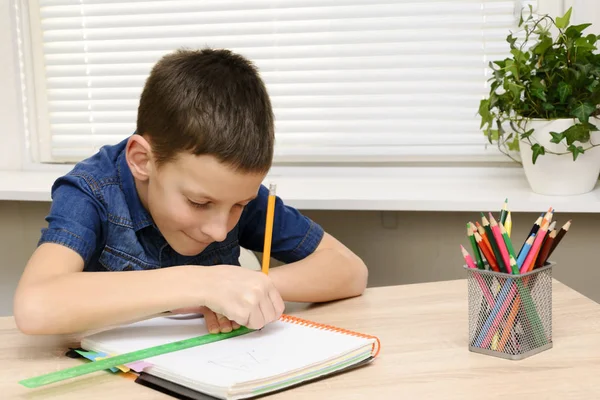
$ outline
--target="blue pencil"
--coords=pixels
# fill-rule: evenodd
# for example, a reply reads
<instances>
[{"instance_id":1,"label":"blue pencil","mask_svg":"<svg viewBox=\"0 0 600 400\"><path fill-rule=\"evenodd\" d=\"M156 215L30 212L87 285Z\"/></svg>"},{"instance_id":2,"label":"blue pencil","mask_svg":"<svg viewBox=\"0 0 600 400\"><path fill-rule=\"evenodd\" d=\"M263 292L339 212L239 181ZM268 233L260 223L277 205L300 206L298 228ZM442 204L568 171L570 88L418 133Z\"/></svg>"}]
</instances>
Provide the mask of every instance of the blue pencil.
<instances>
[{"instance_id":1,"label":"blue pencil","mask_svg":"<svg viewBox=\"0 0 600 400\"><path fill-rule=\"evenodd\" d=\"M492 311L485 322L483 327L480 332L475 342L476 346L482 348L482 343L488 332L496 316L500 310L503 303L504 303L512 284L512 279L507 279L504 284L501 290L496 299L495 305Z\"/></svg>"},{"instance_id":2,"label":"blue pencil","mask_svg":"<svg viewBox=\"0 0 600 400\"><path fill-rule=\"evenodd\" d=\"M517 261L517 265L519 269L520 269L524 262L533 244L536 234L534 233L527 239L518 257Z\"/></svg>"}]
</instances>

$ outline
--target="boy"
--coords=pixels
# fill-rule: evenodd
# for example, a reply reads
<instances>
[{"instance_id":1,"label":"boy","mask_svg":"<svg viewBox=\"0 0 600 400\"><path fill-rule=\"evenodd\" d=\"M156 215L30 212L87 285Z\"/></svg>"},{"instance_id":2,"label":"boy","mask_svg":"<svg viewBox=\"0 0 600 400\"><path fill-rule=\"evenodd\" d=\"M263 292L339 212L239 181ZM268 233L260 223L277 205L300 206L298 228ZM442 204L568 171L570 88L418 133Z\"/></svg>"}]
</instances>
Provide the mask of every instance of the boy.
<instances>
[{"instance_id":1,"label":"boy","mask_svg":"<svg viewBox=\"0 0 600 400\"><path fill-rule=\"evenodd\" d=\"M315 223L277 199L272 242L272 256L287 265L272 269L268 275L238 267L240 247L262 251L268 190L261 184L271 166L274 143L274 124L270 101L265 87L253 65L242 57L225 50L206 49L201 51L178 51L164 57L153 67L140 99L136 133L117 145L104 147L95 155L77 164L71 172L56 181L52 189L53 203L38 246L28 262L15 295L14 314L19 329L26 334L57 334L77 332L147 318L162 312L202 312L211 333L228 332L242 325L256 330L279 318L284 308L283 301L320 302L360 295L366 287L367 269L360 259Z\"/></svg>"}]
</instances>

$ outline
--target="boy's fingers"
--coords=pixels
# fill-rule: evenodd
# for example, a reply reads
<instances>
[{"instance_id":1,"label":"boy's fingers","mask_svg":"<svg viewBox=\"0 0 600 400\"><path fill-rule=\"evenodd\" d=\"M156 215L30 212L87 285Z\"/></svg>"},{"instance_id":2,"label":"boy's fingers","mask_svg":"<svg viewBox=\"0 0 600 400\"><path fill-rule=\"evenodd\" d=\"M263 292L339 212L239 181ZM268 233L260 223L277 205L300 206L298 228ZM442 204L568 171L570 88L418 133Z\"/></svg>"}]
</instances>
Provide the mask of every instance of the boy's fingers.
<instances>
[{"instance_id":1,"label":"boy's fingers","mask_svg":"<svg viewBox=\"0 0 600 400\"><path fill-rule=\"evenodd\" d=\"M232 331L232 322L226 317L220 314L216 313L217 320L220 327L220 332L227 333Z\"/></svg>"},{"instance_id":2,"label":"boy's fingers","mask_svg":"<svg viewBox=\"0 0 600 400\"><path fill-rule=\"evenodd\" d=\"M274 290L269 292L269 297L273 304L275 311L276 318L277 320L281 316L285 309L285 304L280 295L276 290Z\"/></svg>"},{"instance_id":3,"label":"boy's fingers","mask_svg":"<svg viewBox=\"0 0 600 400\"><path fill-rule=\"evenodd\" d=\"M233 321L231 321L232 329L235 330L239 329L240 327L240 326L237 322Z\"/></svg>"},{"instance_id":4,"label":"boy's fingers","mask_svg":"<svg viewBox=\"0 0 600 400\"><path fill-rule=\"evenodd\" d=\"M262 313L264 319L264 323L267 324L275 320L276 319L274 305L269 301L264 301L260 303L260 309Z\"/></svg>"},{"instance_id":5,"label":"boy's fingers","mask_svg":"<svg viewBox=\"0 0 600 400\"><path fill-rule=\"evenodd\" d=\"M220 327L219 322L215 313L209 310L206 310L205 314L204 312L204 317L208 331L212 334L216 334L220 332Z\"/></svg>"}]
</instances>

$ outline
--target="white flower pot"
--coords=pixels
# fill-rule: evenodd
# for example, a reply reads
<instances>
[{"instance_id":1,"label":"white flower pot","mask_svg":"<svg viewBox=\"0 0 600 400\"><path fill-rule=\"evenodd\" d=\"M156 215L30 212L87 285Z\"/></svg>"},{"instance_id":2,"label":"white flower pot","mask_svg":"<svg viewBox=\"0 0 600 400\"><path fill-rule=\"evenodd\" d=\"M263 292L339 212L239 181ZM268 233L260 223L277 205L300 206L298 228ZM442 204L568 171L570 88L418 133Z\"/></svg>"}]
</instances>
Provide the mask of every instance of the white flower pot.
<instances>
[{"instance_id":1,"label":"white flower pot","mask_svg":"<svg viewBox=\"0 0 600 400\"><path fill-rule=\"evenodd\" d=\"M575 195L589 192L595 188L600 172L600 147L595 147L578 156L575 162L571 153L563 155L547 154L539 155L534 165L532 161L532 152L529 142L521 140L519 148L523 166L529 185L534 192L545 195ZM538 143L548 150L560 153L567 151L567 146L564 140L557 144L549 142L552 138L550 131L561 132L575 124L575 119L557 119L555 120L532 120L526 125L526 130L533 129L535 130L530 139L532 143ZM595 144L600 144L600 131L591 132L591 142ZM600 120L591 118L589 122L600 128ZM576 145L581 145L584 149L589 147L590 143L582 144L575 142Z\"/></svg>"}]
</instances>

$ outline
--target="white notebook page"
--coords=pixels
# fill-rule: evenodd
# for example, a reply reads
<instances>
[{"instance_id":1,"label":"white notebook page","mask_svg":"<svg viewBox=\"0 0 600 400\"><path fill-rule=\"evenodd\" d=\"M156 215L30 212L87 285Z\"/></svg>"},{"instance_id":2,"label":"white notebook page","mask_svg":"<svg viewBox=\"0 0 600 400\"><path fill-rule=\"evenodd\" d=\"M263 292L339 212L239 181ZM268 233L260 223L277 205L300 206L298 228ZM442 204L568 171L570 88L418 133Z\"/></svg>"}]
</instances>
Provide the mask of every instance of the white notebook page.
<instances>
[{"instance_id":1,"label":"white notebook page","mask_svg":"<svg viewBox=\"0 0 600 400\"><path fill-rule=\"evenodd\" d=\"M305 368L318 363L344 355L365 346L370 346L373 340L281 321L277 321L258 331L221 341L161 355L145 360L156 366L148 371L156 369L181 378L185 381L197 382L226 388L238 383L263 379ZM206 334L208 333L204 325L204 319L203 318L160 317L92 335L82 341L82 347L114 354L119 354Z\"/></svg>"}]
</instances>

